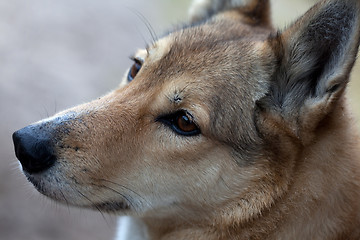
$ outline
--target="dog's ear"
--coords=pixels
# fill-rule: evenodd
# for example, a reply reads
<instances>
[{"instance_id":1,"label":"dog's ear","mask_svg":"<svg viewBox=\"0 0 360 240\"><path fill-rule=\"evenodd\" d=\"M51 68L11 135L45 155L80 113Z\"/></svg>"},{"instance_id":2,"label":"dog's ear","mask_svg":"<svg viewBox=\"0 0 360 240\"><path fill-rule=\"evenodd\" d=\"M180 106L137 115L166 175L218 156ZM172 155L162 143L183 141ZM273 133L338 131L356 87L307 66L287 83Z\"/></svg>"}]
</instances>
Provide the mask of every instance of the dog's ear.
<instances>
[{"instance_id":1,"label":"dog's ear","mask_svg":"<svg viewBox=\"0 0 360 240\"><path fill-rule=\"evenodd\" d=\"M190 20L192 24L197 22L204 21L219 13L226 11L232 10L251 20L251 24L262 25L269 25L269 27L271 23L270 16L270 0L193 0L192 4L189 10Z\"/></svg>"},{"instance_id":2,"label":"dog's ear","mask_svg":"<svg viewBox=\"0 0 360 240\"><path fill-rule=\"evenodd\" d=\"M261 124L267 123L271 128L277 126L299 138L314 130L319 124L334 108L345 90L351 70L354 64L358 50L360 25L359 16L360 0L325 0L316 5L297 21L283 32L267 42L277 55L277 69L270 81L270 88L268 94L256 103L256 114Z\"/></svg>"}]
</instances>

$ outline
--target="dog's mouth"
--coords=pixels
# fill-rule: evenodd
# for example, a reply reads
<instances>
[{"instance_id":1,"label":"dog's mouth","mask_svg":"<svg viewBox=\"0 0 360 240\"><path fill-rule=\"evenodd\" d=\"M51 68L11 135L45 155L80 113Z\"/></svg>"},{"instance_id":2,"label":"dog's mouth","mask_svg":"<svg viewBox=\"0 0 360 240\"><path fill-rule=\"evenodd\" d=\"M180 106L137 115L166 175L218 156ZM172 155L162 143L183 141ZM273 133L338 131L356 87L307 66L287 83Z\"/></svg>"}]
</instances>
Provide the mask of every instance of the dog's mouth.
<instances>
[{"instance_id":1,"label":"dog's mouth","mask_svg":"<svg viewBox=\"0 0 360 240\"><path fill-rule=\"evenodd\" d=\"M114 202L110 201L108 202L100 203L92 205L91 208L95 209L96 210L103 211L111 213L112 212L117 212L126 210L130 210L130 206L127 204L123 202L119 202L115 201Z\"/></svg>"}]
</instances>

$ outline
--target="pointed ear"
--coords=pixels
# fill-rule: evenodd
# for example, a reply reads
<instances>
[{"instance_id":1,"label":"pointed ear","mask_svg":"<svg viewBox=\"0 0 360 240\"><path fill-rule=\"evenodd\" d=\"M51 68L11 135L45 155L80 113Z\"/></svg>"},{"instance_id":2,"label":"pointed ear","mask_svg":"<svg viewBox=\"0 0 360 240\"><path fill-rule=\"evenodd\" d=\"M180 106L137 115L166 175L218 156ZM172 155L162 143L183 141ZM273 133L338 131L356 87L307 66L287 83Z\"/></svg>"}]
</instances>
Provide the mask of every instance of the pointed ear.
<instances>
[{"instance_id":1,"label":"pointed ear","mask_svg":"<svg viewBox=\"0 0 360 240\"><path fill-rule=\"evenodd\" d=\"M299 139L302 135L307 135L317 127L320 121L332 111L343 94L349 78L350 72L354 64L358 50L360 25L359 16L360 0L325 0L316 5L285 31L269 41L277 56L278 64L277 69L270 83L270 88L268 94L257 102L257 111L264 122L274 125L282 126Z\"/></svg>"},{"instance_id":2,"label":"pointed ear","mask_svg":"<svg viewBox=\"0 0 360 240\"><path fill-rule=\"evenodd\" d=\"M189 10L190 20L192 24L197 22L204 21L219 13L230 10L235 11L240 14L249 19L252 24L257 25L264 25L269 26L271 25L270 14L270 5L269 0L193 0L192 4Z\"/></svg>"}]
</instances>

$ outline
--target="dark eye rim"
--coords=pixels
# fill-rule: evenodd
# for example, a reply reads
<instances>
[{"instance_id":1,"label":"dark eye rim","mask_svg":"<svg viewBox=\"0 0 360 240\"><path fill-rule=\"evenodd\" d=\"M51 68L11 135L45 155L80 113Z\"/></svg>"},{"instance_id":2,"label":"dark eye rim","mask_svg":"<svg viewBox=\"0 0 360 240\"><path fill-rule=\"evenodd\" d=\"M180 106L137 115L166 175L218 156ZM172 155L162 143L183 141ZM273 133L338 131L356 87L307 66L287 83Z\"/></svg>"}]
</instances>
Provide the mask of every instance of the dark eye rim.
<instances>
[{"instance_id":1,"label":"dark eye rim","mask_svg":"<svg viewBox=\"0 0 360 240\"><path fill-rule=\"evenodd\" d=\"M134 62L131 66L128 72L127 77L128 82L131 82L136 76L140 70L142 66L143 62L143 60L135 57L130 57L130 59ZM136 72L134 76L132 76L133 67L135 66L136 68Z\"/></svg>"},{"instance_id":2,"label":"dark eye rim","mask_svg":"<svg viewBox=\"0 0 360 240\"><path fill-rule=\"evenodd\" d=\"M201 134L201 131L198 125L194 120L193 122L193 117L188 111L184 110L180 110L173 113L164 115L161 116L156 119L156 122L160 122L164 124L176 133L180 135L189 137L191 136L195 136ZM196 129L192 131L186 132L181 130L177 125L177 119L181 116L182 116L185 115L189 117L189 118L196 127Z\"/></svg>"}]
</instances>

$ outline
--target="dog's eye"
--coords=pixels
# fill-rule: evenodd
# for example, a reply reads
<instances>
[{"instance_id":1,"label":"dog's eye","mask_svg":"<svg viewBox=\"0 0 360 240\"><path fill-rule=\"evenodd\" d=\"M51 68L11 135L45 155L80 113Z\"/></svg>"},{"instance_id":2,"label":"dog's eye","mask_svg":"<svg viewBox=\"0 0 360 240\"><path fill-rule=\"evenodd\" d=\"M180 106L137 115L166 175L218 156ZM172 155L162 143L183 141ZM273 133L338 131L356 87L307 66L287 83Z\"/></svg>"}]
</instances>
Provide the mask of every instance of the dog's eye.
<instances>
[{"instance_id":1,"label":"dog's eye","mask_svg":"<svg viewBox=\"0 0 360 240\"><path fill-rule=\"evenodd\" d=\"M134 79L141 68L142 64L142 61L136 58L131 58L134 62L129 71L128 74L127 78L129 82L133 80Z\"/></svg>"},{"instance_id":2,"label":"dog's eye","mask_svg":"<svg viewBox=\"0 0 360 240\"><path fill-rule=\"evenodd\" d=\"M192 136L200 134L200 130L196 123L193 121L193 117L186 111L182 110L175 113L168 115L160 117L156 120L163 123L170 127L172 130L178 134L186 136Z\"/></svg>"},{"instance_id":3,"label":"dog's eye","mask_svg":"<svg viewBox=\"0 0 360 240\"><path fill-rule=\"evenodd\" d=\"M193 121L191 120L187 114L182 114L178 116L177 115L176 122L176 126L183 132L187 132L187 133L195 131L197 128L197 127Z\"/></svg>"}]
</instances>

